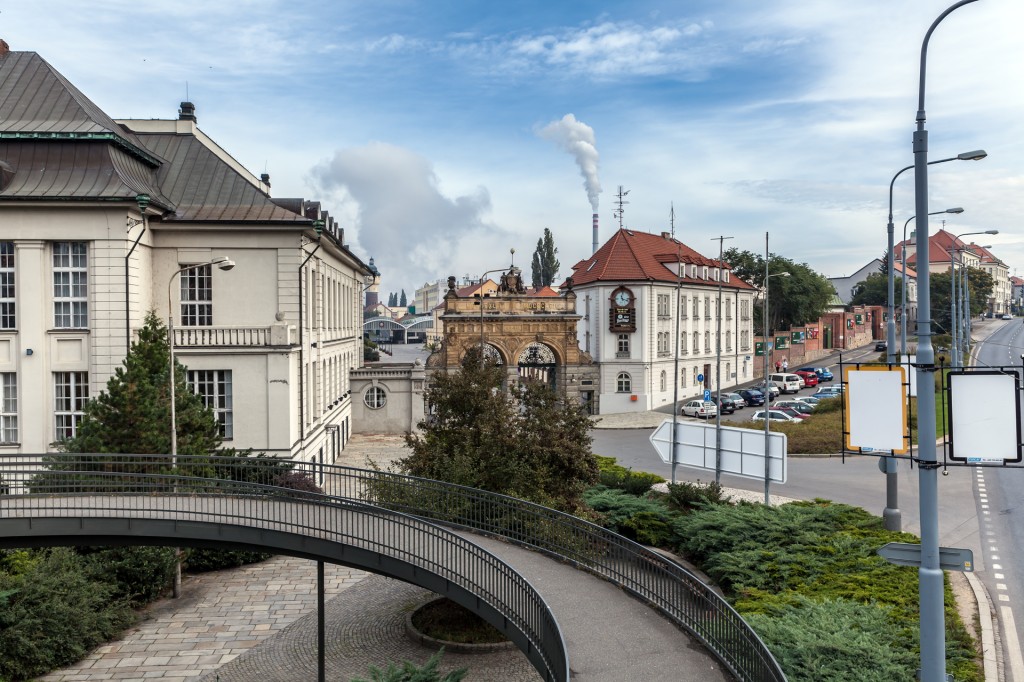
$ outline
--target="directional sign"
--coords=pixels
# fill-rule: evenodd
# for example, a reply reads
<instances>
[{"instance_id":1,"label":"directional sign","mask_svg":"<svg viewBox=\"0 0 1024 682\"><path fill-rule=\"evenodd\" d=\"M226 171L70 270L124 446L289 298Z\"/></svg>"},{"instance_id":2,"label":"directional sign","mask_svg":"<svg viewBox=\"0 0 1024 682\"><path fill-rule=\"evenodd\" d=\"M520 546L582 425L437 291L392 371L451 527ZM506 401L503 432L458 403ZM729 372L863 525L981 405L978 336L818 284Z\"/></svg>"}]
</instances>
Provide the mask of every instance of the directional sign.
<instances>
[{"instance_id":1,"label":"directional sign","mask_svg":"<svg viewBox=\"0 0 1024 682\"><path fill-rule=\"evenodd\" d=\"M921 566L921 546L916 544L900 543L889 543L878 549L877 553L891 563L899 565L912 566ZM939 566L941 570L947 570L967 572L974 572L973 553L971 549L939 547Z\"/></svg>"},{"instance_id":2,"label":"directional sign","mask_svg":"<svg viewBox=\"0 0 1024 682\"><path fill-rule=\"evenodd\" d=\"M706 402L711 400L711 392L709 389L705 389L703 393L703 400Z\"/></svg>"},{"instance_id":3,"label":"directional sign","mask_svg":"<svg viewBox=\"0 0 1024 682\"><path fill-rule=\"evenodd\" d=\"M721 427L721 471L763 481L765 477L765 436L764 431L731 427ZM715 425L679 420L676 424L675 442L676 463L685 466L716 471L716 440ZM784 433L770 432L769 437L769 481L785 483L787 479L787 439ZM672 419L667 419L649 438L664 463L672 463Z\"/></svg>"}]
</instances>

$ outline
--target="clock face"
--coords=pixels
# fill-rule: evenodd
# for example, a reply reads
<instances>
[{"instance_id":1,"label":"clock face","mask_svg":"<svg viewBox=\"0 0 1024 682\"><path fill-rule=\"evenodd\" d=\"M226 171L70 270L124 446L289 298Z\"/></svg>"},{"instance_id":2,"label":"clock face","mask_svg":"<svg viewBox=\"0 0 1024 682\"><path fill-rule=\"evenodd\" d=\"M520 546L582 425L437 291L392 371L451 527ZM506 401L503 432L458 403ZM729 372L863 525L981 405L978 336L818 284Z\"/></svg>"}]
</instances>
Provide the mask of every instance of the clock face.
<instances>
[{"instance_id":1,"label":"clock face","mask_svg":"<svg viewBox=\"0 0 1024 682\"><path fill-rule=\"evenodd\" d=\"M630 301L630 295L624 291L620 291L615 294L614 299L615 303L620 306L627 306Z\"/></svg>"}]
</instances>

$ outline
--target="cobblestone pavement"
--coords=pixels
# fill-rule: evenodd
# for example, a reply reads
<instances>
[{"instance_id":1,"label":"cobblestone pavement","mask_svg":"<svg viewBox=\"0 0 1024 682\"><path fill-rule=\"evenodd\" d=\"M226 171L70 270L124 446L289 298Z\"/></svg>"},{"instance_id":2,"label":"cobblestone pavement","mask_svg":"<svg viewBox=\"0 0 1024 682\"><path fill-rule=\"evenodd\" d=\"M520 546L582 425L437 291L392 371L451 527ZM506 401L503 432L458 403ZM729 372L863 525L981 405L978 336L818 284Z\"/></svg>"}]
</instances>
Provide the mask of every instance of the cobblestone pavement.
<instances>
[{"instance_id":1,"label":"cobblestone pavement","mask_svg":"<svg viewBox=\"0 0 1024 682\"><path fill-rule=\"evenodd\" d=\"M304 615L316 612L316 562L296 558L278 557L259 564L185 577L182 598L160 600L145 611L139 624L126 632L120 640L101 646L72 667L38 678L47 682L89 682L103 680L125 680L158 679L167 682L184 682L216 669L280 631ZM325 568L326 595L336 595L362 581L368 574L359 570L327 564Z\"/></svg>"},{"instance_id":2,"label":"cobblestone pavement","mask_svg":"<svg viewBox=\"0 0 1024 682\"><path fill-rule=\"evenodd\" d=\"M325 609L325 670L327 680L370 679L370 665L384 670L392 662L400 664L404 660L423 663L437 651L413 642L405 633L406 616L436 594L391 578L373 575L328 602ZM317 621L315 612L296 621L261 644L201 678L201 682L305 682L317 678ZM466 682L534 682L542 679L521 651L513 649L506 651L468 655L450 652L444 654L439 669L446 671L462 667L469 668Z\"/></svg>"}]
</instances>

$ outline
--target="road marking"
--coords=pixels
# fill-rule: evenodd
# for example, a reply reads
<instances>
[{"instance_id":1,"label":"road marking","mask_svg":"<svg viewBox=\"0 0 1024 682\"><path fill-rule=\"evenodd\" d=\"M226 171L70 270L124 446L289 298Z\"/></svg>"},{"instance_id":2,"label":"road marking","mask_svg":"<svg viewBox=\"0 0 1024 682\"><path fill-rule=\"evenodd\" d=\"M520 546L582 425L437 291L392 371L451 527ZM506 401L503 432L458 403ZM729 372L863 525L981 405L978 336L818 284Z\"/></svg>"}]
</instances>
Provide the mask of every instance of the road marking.
<instances>
[{"instance_id":1,"label":"road marking","mask_svg":"<svg viewBox=\"0 0 1024 682\"><path fill-rule=\"evenodd\" d=\"M998 580L1002 580L1006 578L1005 577L1004 574L1000 573L994 573L994 578Z\"/></svg>"},{"instance_id":2,"label":"road marking","mask_svg":"<svg viewBox=\"0 0 1024 682\"><path fill-rule=\"evenodd\" d=\"M1008 652L1008 662L1014 682L1024 682L1024 658L1022 655L1012 610L1008 607L1004 606L1000 608L1004 629L1004 636Z\"/></svg>"}]
</instances>

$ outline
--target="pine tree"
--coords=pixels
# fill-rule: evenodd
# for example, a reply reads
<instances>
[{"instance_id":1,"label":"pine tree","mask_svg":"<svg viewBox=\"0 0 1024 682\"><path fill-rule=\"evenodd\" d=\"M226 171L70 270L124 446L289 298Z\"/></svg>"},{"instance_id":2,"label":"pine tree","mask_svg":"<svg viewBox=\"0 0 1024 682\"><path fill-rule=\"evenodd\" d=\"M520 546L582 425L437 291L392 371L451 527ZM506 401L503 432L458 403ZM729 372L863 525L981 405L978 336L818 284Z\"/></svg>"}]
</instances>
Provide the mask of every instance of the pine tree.
<instances>
[{"instance_id":1,"label":"pine tree","mask_svg":"<svg viewBox=\"0 0 1024 682\"><path fill-rule=\"evenodd\" d=\"M543 237L539 239L532 259L532 283L534 288L551 285L557 276L560 264L557 258L558 249L554 246L553 235L549 229L545 227Z\"/></svg>"},{"instance_id":2,"label":"pine tree","mask_svg":"<svg viewBox=\"0 0 1024 682\"><path fill-rule=\"evenodd\" d=\"M82 453L165 454L170 452L169 348L166 328L151 310L144 324L123 363L108 381L106 390L86 404L83 417L76 430L76 435L57 444L63 452ZM187 386L185 368L175 360L175 397L178 455L209 455L221 445L222 439L214 413Z\"/></svg>"},{"instance_id":3,"label":"pine tree","mask_svg":"<svg viewBox=\"0 0 1024 682\"><path fill-rule=\"evenodd\" d=\"M399 307L407 307L408 303L406 292L402 288L401 293L399 303L398 302Z\"/></svg>"},{"instance_id":4,"label":"pine tree","mask_svg":"<svg viewBox=\"0 0 1024 682\"><path fill-rule=\"evenodd\" d=\"M397 307L397 294L392 291L389 295L388 303L388 307Z\"/></svg>"}]
</instances>

